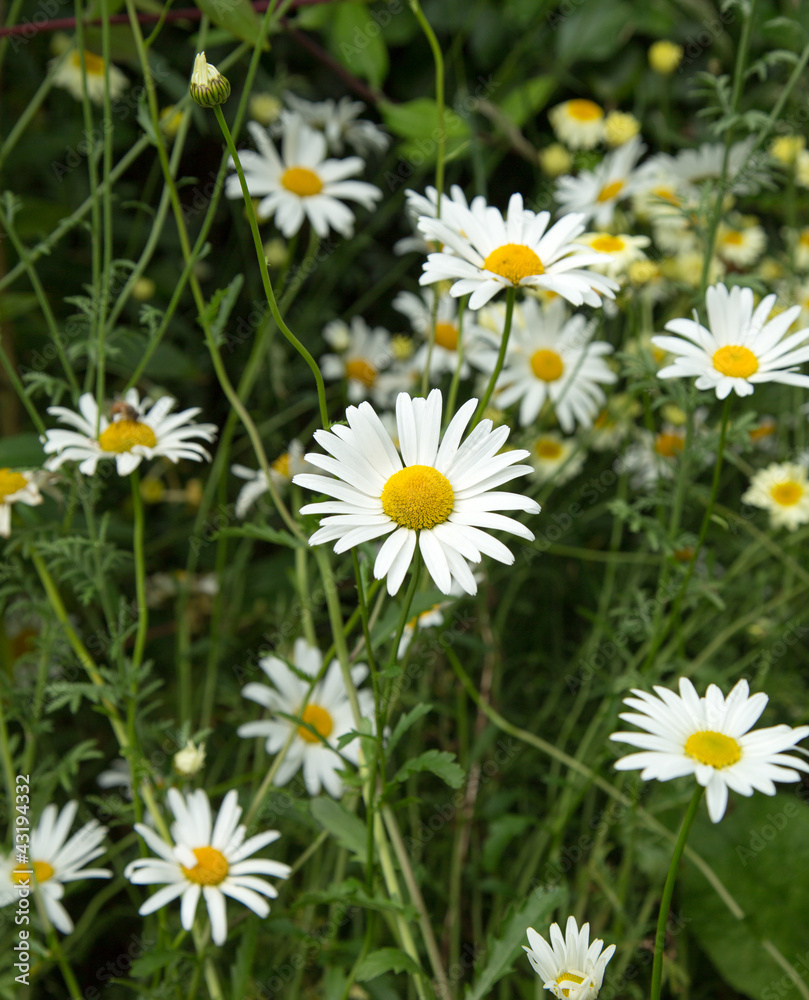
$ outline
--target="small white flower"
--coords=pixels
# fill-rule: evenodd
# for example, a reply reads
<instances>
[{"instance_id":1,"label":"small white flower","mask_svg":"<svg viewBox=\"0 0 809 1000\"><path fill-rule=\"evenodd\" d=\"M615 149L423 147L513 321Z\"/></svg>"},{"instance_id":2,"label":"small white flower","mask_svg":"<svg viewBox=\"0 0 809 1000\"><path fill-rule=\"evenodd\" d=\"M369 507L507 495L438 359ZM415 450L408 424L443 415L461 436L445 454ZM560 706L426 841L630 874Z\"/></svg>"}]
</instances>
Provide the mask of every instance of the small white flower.
<instances>
[{"instance_id":1,"label":"small white flower","mask_svg":"<svg viewBox=\"0 0 809 1000\"><path fill-rule=\"evenodd\" d=\"M571 149L590 149L598 145L604 137L604 110L592 100L578 98L566 101L550 109L548 116L557 137Z\"/></svg>"},{"instance_id":2,"label":"small white flower","mask_svg":"<svg viewBox=\"0 0 809 1000\"><path fill-rule=\"evenodd\" d=\"M405 193L405 213L414 231L418 232L418 222L421 217L446 219L446 207L451 201L462 208L477 211L486 208L485 199L481 196L475 197L470 206L462 189L457 185L452 185L449 192L442 193L440 213L438 211L438 193L435 187L427 185L424 195L408 188ZM434 250L434 241L429 242L420 234L398 240L393 249L395 254L400 255L410 252L428 254ZM450 252L450 248L443 248Z\"/></svg>"},{"instance_id":3,"label":"small white flower","mask_svg":"<svg viewBox=\"0 0 809 1000\"><path fill-rule=\"evenodd\" d=\"M230 471L238 477L247 481L240 491L236 503L236 516L243 519L258 498L269 491L269 485L261 469L256 470L239 464L233 464ZM278 456L270 465L270 475L276 486L291 482L292 477L310 468L304 459L304 449L298 440L292 440L287 451Z\"/></svg>"},{"instance_id":4,"label":"small white flower","mask_svg":"<svg viewBox=\"0 0 809 1000\"><path fill-rule=\"evenodd\" d=\"M732 226L724 223L719 226L716 238L716 254L726 262L743 268L750 267L759 259L766 249L766 234L761 226L755 224Z\"/></svg>"},{"instance_id":5,"label":"small white flower","mask_svg":"<svg viewBox=\"0 0 809 1000\"><path fill-rule=\"evenodd\" d=\"M449 296L441 295L437 304L434 345L430 359L430 376L439 376L445 373L455 373L458 363L459 328L456 302ZM412 330L428 341L431 335L434 292L426 291L420 296L402 290L393 300L393 308L409 318ZM413 367L422 372L427 362L428 345L420 346L413 359ZM460 370L460 378L468 377L470 370L465 357Z\"/></svg>"},{"instance_id":6,"label":"small white flower","mask_svg":"<svg viewBox=\"0 0 809 1000\"><path fill-rule=\"evenodd\" d=\"M616 205L646 187L645 174L636 169L636 163L646 148L640 137L636 136L605 156L601 163L593 170L583 172L577 176L563 176L557 180L556 198L560 205L560 214L579 213L583 222L593 221L600 230L612 224Z\"/></svg>"},{"instance_id":7,"label":"small white flower","mask_svg":"<svg viewBox=\"0 0 809 1000\"><path fill-rule=\"evenodd\" d=\"M602 951L604 942L599 938L589 944L589 923L585 923L580 930L574 917L569 916L564 937L559 926L555 923L550 926L551 945L532 928L526 929L530 946L523 946L531 965L543 981L543 986L560 1000L595 1000L602 985L606 967L615 951L615 945L611 945Z\"/></svg>"},{"instance_id":8,"label":"small white flower","mask_svg":"<svg viewBox=\"0 0 809 1000\"><path fill-rule=\"evenodd\" d=\"M42 503L43 499L39 491L38 478L39 474L35 471L17 472L7 468L0 468L0 537L9 538L11 529L11 509L12 505L19 503L29 506L35 506Z\"/></svg>"},{"instance_id":9,"label":"small white flower","mask_svg":"<svg viewBox=\"0 0 809 1000\"><path fill-rule=\"evenodd\" d=\"M59 814L56 805L48 804L43 811L37 826L30 835L28 863L19 864L14 852L0 861L0 908L19 900L18 886L36 888L41 895L47 916L56 928L63 934L72 933L74 924L61 902L64 895L64 884L86 878L110 878L113 872L105 869L82 869L85 865L106 852L100 845L108 830L93 819L67 840L79 803L69 802Z\"/></svg>"},{"instance_id":10,"label":"small white flower","mask_svg":"<svg viewBox=\"0 0 809 1000\"><path fill-rule=\"evenodd\" d=\"M392 357L390 333L382 327L370 328L362 317L354 316L349 325L340 320L335 320L327 324L323 332L324 338L339 354L325 354L319 361L324 378L328 380L346 379L347 384L347 394L349 402L356 403L370 396L380 404L377 393L380 373L390 364Z\"/></svg>"},{"instance_id":11,"label":"small white flower","mask_svg":"<svg viewBox=\"0 0 809 1000\"><path fill-rule=\"evenodd\" d=\"M295 671L274 655L260 659L259 665L273 686L253 681L242 689L243 696L265 707L272 713L282 713L302 722L281 718L275 718L245 723L238 728L238 736L266 738L266 753L277 754L287 741L291 728L297 733L275 776L275 786L283 786L302 766L305 785L310 795L317 795L322 788L336 799L343 795L343 784L338 771L344 769L346 761L358 766L360 746L359 738L350 742L337 753L336 747L340 738L356 728L338 660L332 661L322 680L314 683L322 671L322 653L300 638L295 641L292 660ZM359 708L364 718L373 716L373 694L369 691L358 691ZM366 664L356 664L350 669L354 685L359 686L369 673Z\"/></svg>"},{"instance_id":12,"label":"small white flower","mask_svg":"<svg viewBox=\"0 0 809 1000\"><path fill-rule=\"evenodd\" d=\"M169 844L145 824L136 824L135 829L158 858L140 858L126 865L124 875L135 885L165 884L140 906L139 915L147 916L181 896L181 924L186 931L191 931L200 895L204 897L210 919L212 940L217 945L224 945L227 935L226 896L236 900L264 919L271 910L263 896L273 899L279 894L272 884L256 876L265 875L283 879L289 877L291 868L282 862L249 857L281 836L277 831L266 831L245 840L246 827L238 824L242 812L235 789L227 792L214 824L207 795L201 788L183 796L175 787L168 790L168 803L175 818L170 830L175 844Z\"/></svg>"},{"instance_id":13,"label":"small white flower","mask_svg":"<svg viewBox=\"0 0 809 1000\"><path fill-rule=\"evenodd\" d=\"M792 749L809 734L809 725L794 728L784 725L750 731L768 704L768 696L762 692L749 697L748 681L740 680L725 699L716 684L710 684L704 697L698 697L693 685L686 677L679 680L680 696L661 686L654 686L656 696L633 688L634 697L623 700L635 713L621 713L620 718L641 728L645 732L618 732L611 734L610 739L637 747L642 751L620 759L614 764L617 770L641 769L641 779L665 781L692 774L706 790L707 806L711 822L718 823L725 813L729 788L744 796L751 796L754 790L773 796L776 791L774 782L799 781L798 770L809 772L809 764L783 752Z\"/></svg>"},{"instance_id":14,"label":"small white flower","mask_svg":"<svg viewBox=\"0 0 809 1000\"><path fill-rule=\"evenodd\" d=\"M647 260L646 254L642 250L651 243L649 237L624 234L611 234L603 232L583 233L576 241L592 250L604 255L604 259L591 265L594 270L616 279L625 279L630 265L638 260Z\"/></svg>"},{"instance_id":15,"label":"small white flower","mask_svg":"<svg viewBox=\"0 0 809 1000\"><path fill-rule=\"evenodd\" d=\"M536 481L541 484L552 482L555 487L561 486L576 476L584 465L585 451L576 440L567 438L554 431L547 431L530 440L528 444L531 462L534 467Z\"/></svg>"},{"instance_id":16,"label":"small white flower","mask_svg":"<svg viewBox=\"0 0 809 1000\"><path fill-rule=\"evenodd\" d=\"M377 124L357 118L365 109L365 104L345 96L336 102L332 99L316 102L307 101L290 92L285 92L284 97L288 105L309 127L324 132L330 150L339 155L343 153L345 143L352 147L359 155L367 157L373 153L384 153L390 144L390 138Z\"/></svg>"},{"instance_id":17,"label":"small white flower","mask_svg":"<svg viewBox=\"0 0 809 1000\"><path fill-rule=\"evenodd\" d=\"M772 528L784 527L791 531L809 522L809 483L806 466L788 462L786 463L773 463L766 468L755 473L746 492L742 496L742 502L769 511Z\"/></svg>"},{"instance_id":18,"label":"small white flower","mask_svg":"<svg viewBox=\"0 0 809 1000\"><path fill-rule=\"evenodd\" d=\"M73 49L64 59L54 75L53 80L54 85L64 88L79 102L83 99L83 75L80 55L77 49ZM87 93L90 100L99 105L103 105L105 88L105 63L103 58L85 49L84 54ZM126 76L118 67L110 64L108 68L110 95L111 100L118 99L130 83Z\"/></svg>"}]
</instances>

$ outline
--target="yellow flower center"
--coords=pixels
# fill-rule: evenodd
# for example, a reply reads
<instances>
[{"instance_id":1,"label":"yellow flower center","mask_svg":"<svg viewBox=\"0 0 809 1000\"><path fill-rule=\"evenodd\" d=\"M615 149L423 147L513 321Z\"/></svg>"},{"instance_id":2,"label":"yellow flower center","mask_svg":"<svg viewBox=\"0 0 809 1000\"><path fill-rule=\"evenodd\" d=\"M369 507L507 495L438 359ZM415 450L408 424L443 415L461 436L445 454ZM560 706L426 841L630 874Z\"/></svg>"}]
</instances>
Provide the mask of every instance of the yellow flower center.
<instances>
[{"instance_id":1,"label":"yellow flower center","mask_svg":"<svg viewBox=\"0 0 809 1000\"><path fill-rule=\"evenodd\" d=\"M604 202L617 197L625 185L623 180L616 180L603 187L596 199L599 203Z\"/></svg>"},{"instance_id":2,"label":"yellow flower center","mask_svg":"<svg viewBox=\"0 0 809 1000\"><path fill-rule=\"evenodd\" d=\"M360 382L367 387L371 387L375 382L377 375L377 369L365 359L358 358L346 362L346 378L350 380L355 380Z\"/></svg>"},{"instance_id":3,"label":"yellow flower center","mask_svg":"<svg viewBox=\"0 0 809 1000\"><path fill-rule=\"evenodd\" d=\"M783 506L792 506L797 504L804 494L804 486L796 481L787 481L773 486L770 491L770 495L775 502Z\"/></svg>"},{"instance_id":4,"label":"yellow flower center","mask_svg":"<svg viewBox=\"0 0 809 1000\"><path fill-rule=\"evenodd\" d=\"M749 435L750 439L755 442L766 438L774 434L776 429L776 425L774 421L772 422L764 423L750 430Z\"/></svg>"},{"instance_id":5,"label":"yellow flower center","mask_svg":"<svg viewBox=\"0 0 809 1000\"><path fill-rule=\"evenodd\" d=\"M6 497L15 493L25 487L27 482L24 476L19 473L10 471L7 467L0 470L0 504L4 501Z\"/></svg>"},{"instance_id":6,"label":"yellow flower center","mask_svg":"<svg viewBox=\"0 0 809 1000\"><path fill-rule=\"evenodd\" d=\"M557 978L556 983L560 984L563 982L572 982L580 985L584 980L584 977L578 975L573 973L565 972ZM570 990L562 987L561 992L564 997L569 997Z\"/></svg>"},{"instance_id":7,"label":"yellow flower center","mask_svg":"<svg viewBox=\"0 0 809 1000\"><path fill-rule=\"evenodd\" d=\"M575 99L568 102L567 110L570 117L578 121L583 122L595 121L603 117L603 112L600 106L594 102L586 99Z\"/></svg>"},{"instance_id":8,"label":"yellow flower center","mask_svg":"<svg viewBox=\"0 0 809 1000\"><path fill-rule=\"evenodd\" d=\"M308 743L321 743L321 738L326 739L333 730L333 720L331 714L324 708L315 704L308 704L301 715L301 719L315 730L317 735L303 725L299 726L297 730L299 736Z\"/></svg>"},{"instance_id":9,"label":"yellow flower center","mask_svg":"<svg viewBox=\"0 0 809 1000\"><path fill-rule=\"evenodd\" d=\"M654 449L657 454L667 458L674 458L676 454L682 451L684 446L684 436L676 432L662 432L656 435Z\"/></svg>"},{"instance_id":10,"label":"yellow flower center","mask_svg":"<svg viewBox=\"0 0 809 1000\"><path fill-rule=\"evenodd\" d=\"M151 427L139 421L121 420L111 424L99 437L98 442L103 451L118 453L130 452L134 446L139 445L152 448L157 444L157 439Z\"/></svg>"},{"instance_id":11,"label":"yellow flower center","mask_svg":"<svg viewBox=\"0 0 809 1000\"><path fill-rule=\"evenodd\" d=\"M456 327L453 323L445 322L437 322L435 330L435 343L446 350L453 351L457 350L458 336L458 331Z\"/></svg>"},{"instance_id":12,"label":"yellow flower center","mask_svg":"<svg viewBox=\"0 0 809 1000\"><path fill-rule=\"evenodd\" d=\"M218 885L228 876L229 865L225 857L219 850L209 846L205 846L193 849L193 853L197 860L197 865L191 869L181 865L183 873L187 879L200 885Z\"/></svg>"},{"instance_id":13,"label":"yellow flower center","mask_svg":"<svg viewBox=\"0 0 809 1000\"><path fill-rule=\"evenodd\" d=\"M527 246L509 243L499 247L492 251L486 258L483 265L485 269L493 272L505 278L516 286L523 278L533 275L540 275L544 273L544 268L537 254Z\"/></svg>"},{"instance_id":14,"label":"yellow flower center","mask_svg":"<svg viewBox=\"0 0 809 1000\"><path fill-rule=\"evenodd\" d=\"M561 443L549 438L541 438L534 444L534 453L538 458L550 460L556 460L562 455L563 449Z\"/></svg>"},{"instance_id":15,"label":"yellow flower center","mask_svg":"<svg viewBox=\"0 0 809 1000\"><path fill-rule=\"evenodd\" d=\"M305 167L290 167L283 174L281 178L281 185L289 191L301 197L309 197L320 193L323 187L322 181L314 171Z\"/></svg>"},{"instance_id":16,"label":"yellow flower center","mask_svg":"<svg viewBox=\"0 0 809 1000\"><path fill-rule=\"evenodd\" d=\"M621 238L607 234L601 234L592 241L591 248L597 251L607 253L617 253L625 248L625 243Z\"/></svg>"},{"instance_id":17,"label":"yellow flower center","mask_svg":"<svg viewBox=\"0 0 809 1000\"><path fill-rule=\"evenodd\" d=\"M100 77L104 77L104 62L103 58L85 49L84 52L84 63L87 75ZM71 57L72 65L81 72L81 60L78 51L74 51Z\"/></svg>"},{"instance_id":18,"label":"yellow flower center","mask_svg":"<svg viewBox=\"0 0 809 1000\"><path fill-rule=\"evenodd\" d=\"M715 369L722 374L734 378L747 378L756 372L759 367L758 360L751 350L746 347L738 345L729 345L720 348L713 355L713 364Z\"/></svg>"},{"instance_id":19,"label":"yellow flower center","mask_svg":"<svg viewBox=\"0 0 809 1000\"><path fill-rule=\"evenodd\" d=\"M723 239L724 243L732 245L740 245L744 242L744 238L741 232L734 230L730 230L724 234Z\"/></svg>"},{"instance_id":20,"label":"yellow flower center","mask_svg":"<svg viewBox=\"0 0 809 1000\"><path fill-rule=\"evenodd\" d=\"M809 231L803 230L800 234L799 239L799 243L804 246L809 246Z\"/></svg>"},{"instance_id":21,"label":"yellow flower center","mask_svg":"<svg viewBox=\"0 0 809 1000\"><path fill-rule=\"evenodd\" d=\"M554 351L547 349L540 349L533 353L530 360L531 368L534 374L537 378L546 382L552 382L557 380L562 376L564 369L564 364L559 354Z\"/></svg>"},{"instance_id":22,"label":"yellow flower center","mask_svg":"<svg viewBox=\"0 0 809 1000\"><path fill-rule=\"evenodd\" d=\"M690 735L685 744L685 753L699 762L719 769L732 765L741 760L741 747L735 739L715 731L701 731Z\"/></svg>"},{"instance_id":23,"label":"yellow flower center","mask_svg":"<svg viewBox=\"0 0 809 1000\"><path fill-rule=\"evenodd\" d=\"M271 467L280 475L286 479L290 478L290 458L289 453L284 453L273 462Z\"/></svg>"},{"instance_id":24,"label":"yellow flower center","mask_svg":"<svg viewBox=\"0 0 809 1000\"><path fill-rule=\"evenodd\" d=\"M658 198L666 201L673 205L680 205L680 200L676 195L674 189L661 186L652 189L652 194Z\"/></svg>"},{"instance_id":25,"label":"yellow flower center","mask_svg":"<svg viewBox=\"0 0 809 1000\"><path fill-rule=\"evenodd\" d=\"M446 521L453 511L455 495L449 480L434 467L422 465L413 465L404 468L389 477L382 492L381 501L384 513L399 525L413 530L430 529Z\"/></svg>"},{"instance_id":26,"label":"yellow flower center","mask_svg":"<svg viewBox=\"0 0 809 1000\"><path fill-rule=\"evenodd\" d=\"M34 879L39 883L43 883L49 880L54 874L54 869L48 862L42 861L32 861L33 872L29 869L12 872L12 882L16 884L22 884L33 875Z\"/></svg>"}]
</instances>

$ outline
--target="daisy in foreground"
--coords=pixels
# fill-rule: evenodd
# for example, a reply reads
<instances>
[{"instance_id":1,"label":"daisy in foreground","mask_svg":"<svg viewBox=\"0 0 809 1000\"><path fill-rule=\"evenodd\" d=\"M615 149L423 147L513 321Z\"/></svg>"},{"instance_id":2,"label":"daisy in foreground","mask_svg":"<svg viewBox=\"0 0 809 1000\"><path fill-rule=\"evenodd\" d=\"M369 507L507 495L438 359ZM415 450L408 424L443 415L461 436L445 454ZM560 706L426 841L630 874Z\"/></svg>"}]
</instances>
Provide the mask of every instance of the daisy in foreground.
<instances>
[{"instance_id":1,"label":"daisy in foreground","mask_svg":"<svg viewBox=\"0 0 809 1000\"><path fill-rule=\"evenodd\" d=\"M770 514L770 522L773 528L783 527L793 531L803 524L809 523L809 484L806 466L795 463L773 463L766 468L755 473L751 480L749 488L742 496L742 502L767 510Z\"/></svg>"},{"instance_id":2,"label":"daisy in foreground","mask_svg":"<svg viewBox=\"0 0 809 1000\"><path fill-rule=\"evenodd\" d=\"M259 665L274 686L261 682L248 683L242 690L242 695L273 712L293 717L266 719L245 723L238 728L238 736L266 738L267 754L277 754L285 744L292 728L297 733L275 775L274 784L281 787L302 767L306 789L311 796L319 794L322 786L334 799L342 796L343 784L338 772L348 762L359 765L359 740L348 743L339 753L335 749L340 738L354 729L354 721L338 660L332 661L323 679L311 687L321 672L323 658L319 649L311 646L301 637L295 641L291 667L275 656L260 658ZM360 713L365 717L373 716L373 694L369 691L357 691ZM354 684L357 688L367 677L368 667L357 663L350 669Z\"/></svg>"},{"instance_id":3,"label":"daisy in foreground","mask_svg":"<svg viewBox=\"0 0 809 1000\"><path fill-rule=\"evenodd\" d=\"M450 279L455 280L449 292L455 297L470 294L469 309L478 310L503 288L529 286L558 293L575 305L601 306L601 295L612 299L619 285L611 279L584 268L604 260L604 256L573 242L584 230L584 215L570 213L549 229L550 212L535 213L524 208L521 194L512 194L505 219L495 207L466 209L452 201L442 202L442 219L420 217L418 225L425 238L442 244L443 252L431 253L425 262L420 284L426 285Z\"/></svg>"},{"instance_id":4,"label":"daisy in foreground","mask_svg":"<svg viewBox=\"0 0 809 1000\"><path fill-rule=\"evenodd\" d=\"M9 538L11 530L11 506L17 503L33 506L41 504L43 499L39 491L36 471L17 472L7 468L0 468L0 537Z\"/></svg>"},{"instance_id":5,"label":"daisy in foreground","mask_svg":"<svg viewBox=\"0 0 809 1000\"><path fill-rule=\"evenodd\" d=\"M81 867L103 854L105 849L100 846L108 830L92 819L71 837L66 839L78 808L78 802L69 802L59 814L54 804L46 806L37 825L30 838L29 864L18 864L15 854L9 855L0 865L0 908L18 900L20 887L34 887L39 891L48 918L61 933L66 934L73 932L74 924L60 901L64 895L64 884L86 878L110 878L113 872L105 869L85 869Z\"/></svg>"},{"instance_id":6,"label":"daisy in foreground","mask_svg":"<svg viewBox=\"0 0 809 1000\"><path fill-rule=\"evenodd\" d=\"M245 150L239 154L250 196L259 199L258 214L260 218L274 217L277 226L287 239L298 233L306 218L320 238L325 238L331 228L347 238L353 234L354 214L340 199L357 202L370 210L383 195L378 188L366 182L346 179L363 171L364 161L355 155L341 160L327 158L327 140L324 134L308 127L297 113L284 116L280 157L267 131L253 121L247 126L259 151ZM227 197L239 199L243 196L238 176L232 174L226 181L225 192Z\"/></svg>"},{"instance_id":7,"label":"daisy in foreground","mask_svg":"<svg viewBox=\"0 0 809 1000\"><path fill-rule=\"evenodd\" d=\"M225 897L228 896L245 905L263 919L271 910L263 896L273 899L279 895L273 885L258 876L289 877L291 870L287 864L267 859L246 859L281 836L277 831L266 831L245 840L246 827L238 824L242 812L235 789L227 792L214 824L207 794L201 788L182 796L176 788L169 788L168 803L176 820L171 827L174 845L168 843L145 824L135 824L135 829L159 858L140 858L128 864L123 873L134 885L166 884L140 906L139 913L145 917L181 896L181 924L186 931L191 931L200 895L204 897L211 925L212 940L217 945L224 944L227 934Z\"/></svg>"},{"instance_id":8,"label":"daisy in foreground","mask_svg":"<svg viewBox=\"0 0 809 1000\"><path fill-rule=\"evenodd\" d=\"M79 414L63 406L48 407L48 412L76 430L53 429L45 432L44 453L55 456L46 461L46 469L55 470L67 461L80 461L79 470L86 475L94 475L99 460L115 458L118 475L125 476L133 472L145 458L164 457L175 463L182 459L198 461L211 457L202 445L191 439L200 438L209 442L214 439L217 428L212 424L195 424L192 419L200 412L200 408L192 408L170 415L177 400L164 395L153 403L148 397L140 401L137 389L130 389L122 401L113 404L111 419L100 413L94 395L85 392L79 399Z\"/></svg>"},{"instance_id":9,"label":"daisy in foreground","mask_svg":"<svg viewBox=\"0 0 809 1000\"><path fill-rule=\"evenodd\" d=\"M788 782L800 780L798 770L809 772L809 763L783 752L796 748L796 743L809 735L809 725L793 728L783 725L750 731L768 703L768 696L761 692L750 697L747 681L740 680L725 699L717 685L709 685L705 697L699 698L690 680L682 677L679 682L680 696L661 686L655 686L656 696L633 688L634 697L623 701L636 712L620 714L620 718L640 727L646 732L616 732L609 739L638 747L642 751L619 759L614 766L619 770L642 769L641 779L667 780L693 774L699 784L705 788L709 815L712 822L718 823L725 813L729 789L750 797L755 789L769 795L775 795L775 781Z\"/></svg>"},{"instance_id":10,"label":"daisy in foreground","mask_svg":"<svg viewBox=\"0 0 809 1000\"><path fill-rule=\"evenodd\" d=\"M676 356L673 363L657 372L660 378L697 376L696 387L702 390L715 389L718 399L724 399L734 390L740 397L752 394L756 383L774 382L809 388L809 376L797 372L795 366L809 359L809 329L803 329L785 337L787 331L801 311L801 306L790 307L767 321L776 301L776 295L767 295L754 311L753 290L734 286L730 291L721 283L707 289L706 298L709 326L705 327L696 319L676 319L666 323L666 329L680 336L656 336L651 339L653 344Z\"/></svg>"},{"instance_id":11,"label":"daisy in foreground","mask_svg":"<svg viewBox=\"0 0 809 1000\"><path fill-rule=\"evenodd\" d=\"M493 511L512 510L539 513L538 503L519 494L495 491L496 487L517 476L532 472L531 466L513 464L530 455L526 450L511 450L498 455L510 432L505 426L493 430L491 420L481 420L462 445L460 440L477 406L477 399L468 400L452 418L439 446L442 409L442 393L435 388L425 400L400 393L395 404L400 455L374 409L367 403L346 409L348 426L335 425L331 432L315 431L315 440L331 455L307 454L305 460L338 478L306 474L296 476L293 482L337 499L303 506L302 514L325 514L320 527L309 539L310 546L334 541L338 554L369 540L387 535L374 564L375 579L387 578L388 594L397 594L418 544L430 575L441 593L449 594L453 578L467 594L476 594L477 584L466 560L478 563L484 553L510 566L515 558L506 546L481 528L505 530L531 541L535 535L518 521Z\"/></svg>"},{"instance_id":12,"label":"daisy in foreground","mask_svg":"<svg viewBox=\"0 0 809 1000\"><path fill-rule=\"evenodd\" d=\"M564 937L558 924L554 923L550 928L550 944L532 928L526 929L530 947L522 945L532 966L542 979L544 988L552 992L560 1000L594 1000L602 986L606 967L615 952L615 945L611 945L602 952L603 942L600 938L589 944L589 923L585 923L579 931L575 917L569 916Z\"/></svg>"}]
</instances>

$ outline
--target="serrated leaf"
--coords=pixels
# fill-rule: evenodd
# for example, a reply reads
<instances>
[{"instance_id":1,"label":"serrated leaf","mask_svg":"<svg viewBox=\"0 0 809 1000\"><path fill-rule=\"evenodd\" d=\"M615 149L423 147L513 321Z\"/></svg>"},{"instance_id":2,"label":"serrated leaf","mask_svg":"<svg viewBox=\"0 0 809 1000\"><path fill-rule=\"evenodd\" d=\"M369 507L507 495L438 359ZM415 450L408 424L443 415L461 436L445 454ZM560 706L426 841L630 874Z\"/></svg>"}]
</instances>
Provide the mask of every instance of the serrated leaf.
<instances>
[{"instance_id":1,"label":"serrated leaf","mask_svg":"<svg viewBox=\"0 0 809 1000\"><path fill-rule=\"evenodd\" d=\"M321 798L312 800L309 808L315 821L332 835L339 845L349 850L361 858L365 857L367 846L366 830L364 825L357 816L351 813L341 804L331 799Z\"/></svg>"},{"instance_id":2,"label":"serrated leaf","mask_svg":"<svg viewBox=\"0 0 809 1000\"><path fill-rule=\"evenodd\" d=\"M237 274L226 288L218 289L207 304L200 319L209 325L214 341L222 347L224 329L242 286L244 279L243 274Z\"/></svg>"},{"instance_id":3,"label":"serrated leaf","mask_svg":"<svg viewBox=\"0 0 809 1000\"><path fill-rule=\"evenodd\" d=\"M375 979L387 972L401 973L406 972L412 975L418 975L421 971L418 965L406 953L396 948L383 948L369 954L360 965L356 973L356 981L365 982Z\"/></svg>"},{"instance_id":4,"label":"serrated leaf","mask_svg":"<svg viewBox=\"0 0 809 1000\"><path fill-rule=\"evenodd\" d=\"M518 127L522 126L529 117L538 113L546 104L556 85L556 78L550 75L543 75L535 77L524 82L512 90L500 104L500 110Z\"/></svg>"},{"instance_id":5,"label":"serrated leaf","mask_svg":"<svg viewBox=\"0 0 809 1000\"><path fill-rule=\"evenodd\" d=\"M387 750L389 755L407 730L417 721L432 710L433 705L428 703L418 705L409 712L400 717L393 731L387 741Z\"/></svg>"},{"instance_id":6,"label":"serrated leaf","mask_svg":"<svg viewBox=\"0 0 809 1000\"><path fill-rule=\"evenodd\" d=\"M196 6L211 19L214 24L227 31L240 40L248 42L254 45L260 30L261 22L255 10L249 0L196 0ZM269 49L269 44L265 41L264 49Z\"/></svg>"},{"instance_id":7,"label":"serrated leaf","mask_svg":"<svg viewBox=\"0 0 809 1000\"><path fill-rule=\"evenodd\" d=\"M382 37L381 28L365 4L343 2L337 7L331 27L330 44L332 50L342 63L355 74L366 80L374 87L380 88L389 70L389 61L387 47Z\"/></svg>"},{"instance_id":8,"label":"serrated leaf","mask_svg":"<svg viewBox=\"0 0 809 1000\"><path fill-rule=\"evenodd\" d=\"M433 749L425 752L404 764L397 773L394 780L398 782L404 782L413 774L427 771L436 775L452 788L459 788L464 780L465 772L457 762L453 753Z\"/></svg>"}]
</instances>

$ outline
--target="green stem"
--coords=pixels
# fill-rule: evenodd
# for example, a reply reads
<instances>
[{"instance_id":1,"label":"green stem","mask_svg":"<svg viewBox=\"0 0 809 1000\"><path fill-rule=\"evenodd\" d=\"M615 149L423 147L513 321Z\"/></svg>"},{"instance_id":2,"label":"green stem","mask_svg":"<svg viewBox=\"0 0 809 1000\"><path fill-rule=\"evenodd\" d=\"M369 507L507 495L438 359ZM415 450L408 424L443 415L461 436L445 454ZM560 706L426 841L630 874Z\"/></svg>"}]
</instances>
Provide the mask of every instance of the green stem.
<instances>
[{"instance_id":1,"label":"green stem","mask_svg":"<svg viewBox=\"0 0 809 1000\"><path fill-rule=\"evenodd\" d=\"M506 313L504 327L500 348L495 366L484 394L481 399L470 425L469 429L470 433L480 420L490 399L503 366L510 336L516 292L516 288L512 286L507 290Z\"/></svg>"},{"instance_id":2,"label":"green stem","mask_svg":"<svg viewBox=\"0 0 809 1000\"><path fill-rule=\"evenodd\" d=\"M34 405L26 392L15 367L11 362L6 352L2 346L2 337L0 337L0 362L7 373L8 377L30 417L40 436L44 436L46 428Z\"/></svg>"},{"instance_id":3,"label":"green stem","mask_svg":"<svg viewBox=\"0 0 809 1000\"><path fill-rule=\"evenodd\" d=\"M444 87L444 65L442 52L436 36L431 26L422 12L419 0L409 0L410 7L427 39L431 49L435 65L435 76L437 127L436 189L437 193L436 210L436 216L440 219L440 212L444 181L444 168L446 133L444 121L445 94Z\"/></svg>"},{"instance_id":4,"label":"green stem","mask_svg":"<svg viewBox=\"0 0 809 1000\"><path fill-rule=\"evenodd\" d=\"M660 1000L662 977L663 957L669 911L679 865L691 827L695 818L700 801L704 792L703 786L697 785L688 807L675 845L661 900L655 940L650 1000Z\"/></svg>"},{"instance_id":5,"label":"green stem","mask_svg":"<svg viewBox=\"0 0 809 1000\"><path fill-rule=\"evenodd\" d=\"M141 496L139 471L135 468L130 476L133 504L134 519L133 548L135 563L137 618L137 629L132 662L133 670L142 664L148 626L148 610L147 605L144 548L144 533L145 525L143 501Z\"/></svg>"},{"instance_id":6,"label":"green stem","mask_svg":"<svg viewBox=\"0 0 809 1000\"><path fill-rule=\"evenodd\" d=\"M463 322L468 296L463 296L459 301L457 316L457 325L458 337L456 351L457 355L455 368L448 393L445 416L445 421L447 425L454 413L464 356L463 345Z\"/></svg>"},{"instance_id":7,"label":"green stem","mask_svg":"<svg viewBox=\"0 0 809 1000\"><path fill-rule=\"evenodd\" d=\"M7 793L8 811L12 812L15 801L15 792L16 788L15 773L3 705L3 697L0 693L0 758L2 762L3 775ZM9 824L9 836L13 835L12 823L10 819Z\"/></svg>"},{"instance_id":8,"label":"green stem","mask_svg":"<svg viewBox=\"0 0 809 1000\"><path fill-rule=\"evenodd\" d=\"M48 936L49 948L55 957L67 987L71 1000L83 1000L83 995L77 980L61 946L56 930L49 924L48 929ZM39 914L43 916L44 906Z\"/></svg>"}]
</instances>

